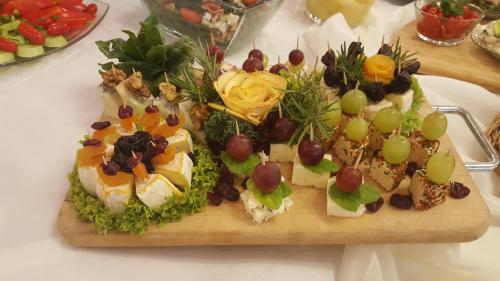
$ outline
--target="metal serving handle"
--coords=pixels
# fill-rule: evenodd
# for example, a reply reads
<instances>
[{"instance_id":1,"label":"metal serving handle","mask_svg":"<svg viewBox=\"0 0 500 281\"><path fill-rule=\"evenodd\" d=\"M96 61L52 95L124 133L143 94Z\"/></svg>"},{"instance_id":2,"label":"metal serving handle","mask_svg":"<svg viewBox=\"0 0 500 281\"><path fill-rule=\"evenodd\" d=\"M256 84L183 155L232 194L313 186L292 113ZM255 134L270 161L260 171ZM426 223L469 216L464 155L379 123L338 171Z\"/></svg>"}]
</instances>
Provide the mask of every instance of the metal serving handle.
<instances>
[{"instance_id":1,"label":"metal serving handle","mask_svg":"<svg viewBox=\"0 0 500 281\"><path fill-rule=\"evenodd\" d=\"M455 106L440 106L432 106L433 110L447 114L456 114L461 116L464 120L486 154L489 161L487 162L466 162L465 166L469 172L478 172L491 171L495 169L499 164L499 158L497 153L482 131L473 117L470 113L461 107Z\"/></svg>"}]
</instances>

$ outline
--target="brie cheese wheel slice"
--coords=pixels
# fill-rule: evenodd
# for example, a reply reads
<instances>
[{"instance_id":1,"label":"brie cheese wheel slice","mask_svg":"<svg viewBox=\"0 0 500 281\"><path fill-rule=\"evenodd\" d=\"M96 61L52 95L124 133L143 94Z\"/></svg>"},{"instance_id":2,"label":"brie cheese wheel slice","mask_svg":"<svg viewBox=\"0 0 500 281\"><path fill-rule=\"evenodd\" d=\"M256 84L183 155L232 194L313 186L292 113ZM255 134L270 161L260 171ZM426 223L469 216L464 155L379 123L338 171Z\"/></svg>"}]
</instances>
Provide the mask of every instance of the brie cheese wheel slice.
<instances>
[{"instance_id":1,"label":"brie cheese wheel slice","mask_svg":"<svg viewBox=\"0 0 500 281\"><path fill-rule=\"evenodd\" d=\"M314 173L303 166L297 154L294 159L294 162L291 182L295 185L308 186L312 186L318 188L326 188L329 176L330 176L330 172L325 172L321 174ZM324 158L332 161L332 156L329 154L325 154Z\"/></svg>"},{"instance_id":2,"label":"brie cheese wheel slice","mask_svg":"<svg viewBox=\"0 0 500 281\"><path fill-rule=\"evenodd\" d=\"M84 189L91 195L95 197L96 195L96 188L98 176L96 167L82 167L78 166L77 168L79 179Z\"/></svg>"},{"instance_id":3,"label":"brie cheese wheel slice","mask_svg":"<svg viewBox=\"0 0 500 281\"><path fill-rule=\"evenodd\" d=\"M104 109L104 114L115 119L118 118L118 110L119 106L123 104L123 102L120 97L116 92L112 92L108 90L103 89L101 92L101 97Z\"/></svg>"},{"instance_id":4,"label":"brie cheese wheel slice","mask_svg":"<svg viewBox=\"0 0 500 281\"><path fill-rule=\"evenodd\" d=\"M266 207L259 202L255 197L251 191L247 190L241 194L241 198L244 204L245 209L247 213L251 217L253 224L259 224L268 220L283 213L287 210L293 205L293 201L288 197L283 199L282 203L277 210L272 210Z\"/></svg>"},{"instance_id":5,"label":"brie cheese wheel slice","mask_svg":"<svg viewBox=\"0 0 500 281\"><path fill-rule=\"evenodd\" d=\"M166 164L160 165L155 166L156 172L164 176L175 185L178 185L186 188L191 186L191 179L192 175L193 163L190 157L184 152L180 152L175 155L173 160Z\"/></svg>"},{"instance_id":6,"label":"brie cheese wheel slice","mask_svg":"<svg viewBox=\"0 0 500 281\"><path fill-rule=\"evenodd\" d=\"M176 188L174 184L170 182L167 178L159 174L149 174L145 180L139 179L136 178L135 187L136 185L136 195L144 204L150 208L156 208L162 205L167 202L168 198L174 195L174 196L181 197L182 193Z\"/></svg>"},{"instance_id":7,"label":"brie cheese wheel slice","mask_svg":"<svg viewBox=\"0 0 500 281\"><path fill-rule=\"evenodd\" d=\"M188 153L193 152L193 144L191 136L188 130L181 128L175 133L175 135L166 138L167 142L168 140L168 145L171 146L175 147L177 152L183 152Z\"/></svg>"},{"instance_id":8,"label":"brie cheese wheel slice","mask_svg":"<svg viewBox=\"0 0 500 281\"><path fill-rule=\"evenodd\" d=\"M367 105L364 110L364 119L368 121L368 122L372 121L374 117L376 112L377 112L383 108L387 107L391 107L393 104L391 101L384 99L379 102L375 103L375 102L369 100Z\"/></svg>"},{"instance_id":9,"label":"brie cheese wheel slice","mask_svg":"<svg viewBox=\"0 0 500 281\"><path fill-rule=\"evenodd\" d=\"M360 204L357 210L354 212L346 210L340 206L330 197L329 192L330 187L335 183L335 177L328 179L328 186L326 190L327 210L327 215L329 216L346 217L352 217L350 218L362 216L361 215L366 211L364 204Z\"/></svg>"},{"instance_id":10,"label":"brie cheese wheel slice","mask_svg":"<svg viewBox=\"0 0 500 281\"><path fill-rule=\"evenodd\" d=\"M100 199L104 202L105 206L109 208L111 213L114 214L120 213L124 211L127 204L132 197L134 184L133 177L131 177L129 182L125 184L116 186L107 186L98 176L96 187L96 193L99 199Z\"/></svg>"}]
</instances>

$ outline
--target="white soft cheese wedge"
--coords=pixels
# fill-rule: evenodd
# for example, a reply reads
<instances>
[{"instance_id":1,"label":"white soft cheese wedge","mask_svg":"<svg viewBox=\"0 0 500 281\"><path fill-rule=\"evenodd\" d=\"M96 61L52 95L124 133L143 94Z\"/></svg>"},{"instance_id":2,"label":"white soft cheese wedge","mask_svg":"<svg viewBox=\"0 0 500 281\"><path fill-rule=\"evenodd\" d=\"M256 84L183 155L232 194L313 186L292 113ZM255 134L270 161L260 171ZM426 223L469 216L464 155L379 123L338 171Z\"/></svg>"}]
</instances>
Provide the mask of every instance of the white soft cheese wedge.
<instances>
[{"instance_id":1,"label":"white soft cheese wedge","mask_svg":"<svg viewBox=\"0 0 500 281\"><path fill-rule=\"evenodd\" d=\"M126 83L129 79L126 79L116 86L116 92L118 93L120 100L119 106L125 103L133 108L135 112L142 112L148 104L149 105L155 101L155 99L152 95L147 98L142 97L135 94L127 88ZM116 111L114 116L116 116L118 111Z\"/></svg>"},{"instance_id":2,"label":"white soft cheese wedge","mask_svg":"<svg viewBox=\"0 0 500 281\"><path fill-rule=\"evenodd\" d=\"M384 99L379 102L375 103L375 102L369 100L369 101L367 105L364 110L364 119L368 121L372 121L374 117L376 112L377 112L381 109L386 107L390 107L394 104L391 101Z\"/></svg>"},{"instance_id":3,"label":"white soft cheese wedge","mask_svg":"<svg viewBox=\"0 0 500 281\"><path fill-rule=\"evenodd\" d=\"M288 197L283 199L281 206L276 210L272 210L266 207L259 202L255 197L251 191L247 190L241 194L241 198L244 204L245 210L249 214L251 218L253 223L258 224L267 221L272 218L283 213L289 209L293 205L293 201Z\"/></svg>"},{"instance_id":4,"label":"white soft cheese wedge","mask_svg":"<svg viewBox=\"0 0 500 281\"><path fill-rule=\"evenodd\" d=\"M389 94L385 96L385 99L392 101L395 105L397 109L398 109L403 113L407 112L411 107L413 100L413 91L411 88L402 94Z\"/></svg>"},{"instance_id":5,"label":"white soft cheese wedge","mask_svg":"<svg viewBox=\"0 0 500 281\"><path fill-rule=\"evenodd\" d=\"M109 186L102 182L101 178L98 177L96 188L96 193L99 199L100 199L104 202L105 206L109 208L111 213L114 214L120 213L124 211L127 204L132 197L133 193L133 189L134 183L132 176L129 183L117 186Z\"/></svg>"},{"instance_id":6,"label":"white soft cheese wedge","mask_svg":"<svg viewBox=\"0 0 500 281\"><path fill-rule=\"evenodd\" d=\"M175 147L177 152L183 152L188 153L193 152L193 142L190 134L188 130L181 128L174 134L175 135L166 138L167 142L168 140L168 145L171 146Z\"/></svg>"},{"instance_id":7,"label":"white soft cheese wedge","mask_svg":"<svg viewBox=\"0 0 500 281\"><path fill-rule=\"evenodd\" d=\"M191 186L191 179L192 175L193 163L189 156L184 152L176 153L175 158L167 164L155 166L156 172L164 176L173 183L186 188Z\"/></svg>"},{"instance_id":8,"label":"white soft cheese wedge","mask_svg":"<svg viewBox=\"0 0 500 281\"><path fill-rule=\"evenodd\" d=\"M114 118L118 118L117 115L119 106L123 104L123 102L120 97L116 92L112 92L108 90L103 89L101 92L101 97L104 109L104 114L110 117Z\"/></svg>"},{"instance_id":9,"label":"white soft cheese wedge","mask_svg":"<svg viewBox=\"0 0 500 281\"><path fill-rule=\"evenodd\" d=\"M286 163L293 162L294 158L297 153L298 146L297 145L293 145L292 147L285 143L278 143L274 144L271 144L270 147L269 161L274 162Z\"/></svg>"},{"instance_id":10,"label":"white soft cheese wedge","mask_svg":"<svg viewBox=\"0 0 500 281\"><path fill-rule=\"evenodd\" d=\"M194 129L190 113L192 108L194 104L191 100L187 100L178 104L180 113L184 115L185 119L184 128L186 128L188 130L192 130ZM164 112L166 113L161 112L166 116L168 116L169 112Z\"/></svg>"},{"instance_id":11,"label":"white soft cheese wedge","mask_svg":"<svg viewBox=\"0 0 500 281\"><path fill-rule=\"evenodd\" d=\"M93 196L96 196L96 188L98 176L96 167L82 167L78 166L77 169L79 178L81 183L83 187L87 192L88 193Z\"/></svg>"},{"instance_id":12,"label":"white soft cheese wedge","mask_svg":"<svg viewBox=\"0 0 500 281\"><path fill-rule=\"evenodd\" d=\"M365 206L361 203L358 208L355 212L353 212L346 210L338 205L329 195L329 190L331 186L335 183L335 177L328 179L328 187L326 191L327 209L327 215L330 216L344 217L348 217L352 218L361 216L366 210Z\"/></svg>"},{"instance_id":13,"label":"white soft cheese wedge","mask_svg":"<svg viewBox=\"0 0 500 281\"><path fill-rule=\"evenodd\" d=\"M136 195L144 204L150 208L156 208L162 205L167 202L168 198L174 195L174 196L181 197L182 193L176 188L174 184L170 182L167 178L159 174L148 174L148 177L144 180L140 179L136 179L135 185L136 187Z\"/></svg>"},{"instance_id":14,"label":"white soft cheese wedge","mask_svg":"<svg viewBox=\"0 0 500 281\"><path fill-rule=\"evenodd\" d=\"M326 172L321 174L314 173L302 165L297 154L294 159L294 162L291 182L295 185L308 186L312 186L318 188L326 188L327 186L328 179L330 176L330 172ZM331 154L325 154L324 159L332 160Z\"/></svg>"}]
</instances>

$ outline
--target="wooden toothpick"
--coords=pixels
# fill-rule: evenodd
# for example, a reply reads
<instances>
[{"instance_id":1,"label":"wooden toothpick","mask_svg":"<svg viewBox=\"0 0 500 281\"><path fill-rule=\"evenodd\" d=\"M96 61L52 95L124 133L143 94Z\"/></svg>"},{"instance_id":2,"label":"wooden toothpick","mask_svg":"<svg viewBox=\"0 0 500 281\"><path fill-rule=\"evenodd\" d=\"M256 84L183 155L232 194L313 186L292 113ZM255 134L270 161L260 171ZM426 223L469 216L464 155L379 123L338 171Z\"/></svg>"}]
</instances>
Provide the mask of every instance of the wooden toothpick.
<instances>
[{"instance_id":1,"label":"wooden toothpick","mask_svg":"<svg viewBox=\"0 0 500 281\"><path fill-rule=\"evenodd\" d=\"M236 135L238 135L239 137L240 133L240 130L239 125L237 120L235 120L236 125L235 123L236 129Z\"/></svg>"},{"instance_id":2,"label":"wooden toothpick","mask_svg":"<svg viewBox=\"0 0 500 281\"><path fill-rule=\"evenodd\" d=\"M314 139L314 131L312 123L310 126L310 141L313 141Z\"/></svg>"},{"instance_id":3,"label":"wooden toothpick","mask_svg":"<svg viewBox=\"0 0 500 281\"><path fill-rule=\"evenodd\" d=\"M169 83L169 80L166 72L164 72L165 82Z\"/></svg>"},{"instance_id":4,"label":"wooden toothpick","mask_svg":"<svg viewBox=\"0 0 500 281\"><path fill-rule=\"evenodd\" d=\"M279 102L278 105L279 118L282 118L282 113L281 102Z\"/></svg>"},{"instance_id":5,"label":"wooden toothpick","mask_svg":"<svg viewBox=\"0 0 500 281\"><path fill-rule=\"evenodd\" d=\"M356 169L361 161L361 157L362 159L363 153L364 151L362 150L360 154L359 154L354 166L354 169L355 167Z\"/></svg>"}]
</instances>

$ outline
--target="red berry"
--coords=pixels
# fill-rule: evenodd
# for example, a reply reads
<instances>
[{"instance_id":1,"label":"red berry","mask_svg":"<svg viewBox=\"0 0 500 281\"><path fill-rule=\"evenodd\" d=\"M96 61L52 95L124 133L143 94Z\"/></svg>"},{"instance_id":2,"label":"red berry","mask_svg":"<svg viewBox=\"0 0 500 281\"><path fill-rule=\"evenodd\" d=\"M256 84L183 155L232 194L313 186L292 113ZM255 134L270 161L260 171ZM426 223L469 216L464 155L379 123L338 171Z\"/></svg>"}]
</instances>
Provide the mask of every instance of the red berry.
<instances>
[{"instance_id":1,"label":"red berry","mask_svg":"<svg viewBox=\"0 0 500 281\"><path fill-rule=\"evenodd\" d=\"M226 150L233 160L240 162L246 161L250 156L253 152L253 144L250 138L243 134L238 135L233 135L229 140L226 145Z\"/></svg>"},{"instance_id":2,"label":"red berry","mask_svg":"<svg viewBox=\"0 0 500 281\"><path fill-rule=\"evenodd\" d=\"M97 130L102 130L110 126L111 124L111 122L109 121L97 121L99 122L94 122L91 126L92 129Z\"/></svg>"},{"instance_id":3,"label":"red berry","mask_svg":"<svg viewBox=\"0 0 500 281\"><path fill-rule=\"evenodd\" d=\"M273 192L277 188L281 182L281 172L278 166L274 163L270 162L266 162L264 166L261 162L254 169L252 176L252 180L254 181L256 187L261 191L267 193Z\"/></svg>"},{"instance_id":4,"label":"red berry","mask_svg":"<svg viewBox=\"0 0 500 281\"><path fill-rule=\"evenodd\" d=\"M83 145L84 147L89 146L100 146L101 142L99 139L89 139L85 141L84 140Z\"/></svg>"},{"instance_id":5,"label":"red berry","mask_svg":"<svg viewBox=\"0 0 500 281\"><path fill-rule=\"evenodd\" d=\"M300 65L303 61L304 59L304 55L302 51L298 49L293 49L289 54L289 61L292 65L296 66Z\"/></svg>"},{"instance_id":6,"label":"red berry","mask_svg":"<svg viewBox=\"0 0 500 281\"><path fill-rule=\"evenodd\" d=\"M299 145L298 150L298 154L300 159L303 164L310 165L317 165L323 158L325 153L323 148L321 144L319 142L315 141L307 140L303 140Z\"/></svg>"},{"instance_id":7,"label":"red berry","mask_svg":"<svg viewBox=\"0 0 500 281\"><path fill-rule=\"evenodd\" d=\"M288 70L288 68L284 65L279 63L274 65L270 68L269 72L274 74L279 75L280 71L283 70Z\"/></svg>"},{"instance_id":8,"label":"red berry","mask_svg":"<svg viewBox=\"0 0 500 281\"><path fill-rule=\"evenodd\" d=\"M167 125L173 127L171 126L175 126L179 124L179 117L178 119L177 115L173 114L169 114L166 119Z\"/></svg>"},{"instance_id":9,"label":"red berry","mask_svg":"<svg viewBox=\"0 0 500 281\"><path fill-rule=\"evenodd\" d=\"M255 58L260 59L258 60L263 61L264 57L262 51L258 49L254 49L250 51L248 55L248 58L253 58L251 57Z\"/></svg>"},{"instance_id":10,"label":"red berry","mask_svg":"<svg viewBox=\"0 0 500 281\"><path fill-rule=\"evenodd\" d=\"M127 162L127 166L131 169L135 168L141 162L143 158L143 154L140 152L135 152L135 158L134 155L128 158Z\"/></svg>"},{"instance_id":11,"label":"red berry","mask_svg":"<svg viewBox=\"0 0 500 281\"><path fill-rule=\"evenodd\" d=\"M263 71L264 67L262 61L256 58L252 57L250 58L249 58L244 62L242 66L243 70L249 73L251 73L257 71Z\"/></svg>"},{"instance_id":12,"label":"red berry","mask_svg":"<svg viewBox=\"0 0 500 281\"><path fill-rule=\"evenodd\" d=\"M345 165L337 172L336 177L336 185L340 191L349 193L357 191L362 182L362 174L360 170L354 167Z\"/></svg>"},{"instance_id":13,"label":"red berry","mask_svg":"<svg viewBox=\"0 0 500 281\"><path fill-rule=\"evenodd\" d=\"M146 113L154 113L159 112L159 110L157 106L155 105L150 105L146 107L145 110Z\"/></svg>"},{"instance_id":14,"label":"red berry","mask_svg":"<svg viewBox=\"0 0 500 281\"><path fill-rule=\"evenodd\" d=\"M279 142L284 142L290 140L290 139L293 135L295 133L296 127L295 123L293 121L286 117L282 117L277 119L274 125L274 133L275 139Z\"/></svg>"},{"instance_id":15,"label":"red berry","mask_svg":"<svg viewBox=\"0 0 500 281\"><path fill-rule=\"evenodd\" d=\"M119 107L118 114L119 118L122 119L128 118L133 116L133 110L131 106L127 105L122 105Z\"/></svg>"},{"instance_id":16,"label":"red berry","mask_svg":"<svg viewBox=\"0 0 500 281\"><path fill-rule=\"evenodd\" d=\"M221 48L215 45L211 45L213 46L210 46L208 50L207 49L208 56L212 58L215 57L217 65L218 63L219 65L222 61L224 57L224 50Z\"/></svg>"}]
</instances>

